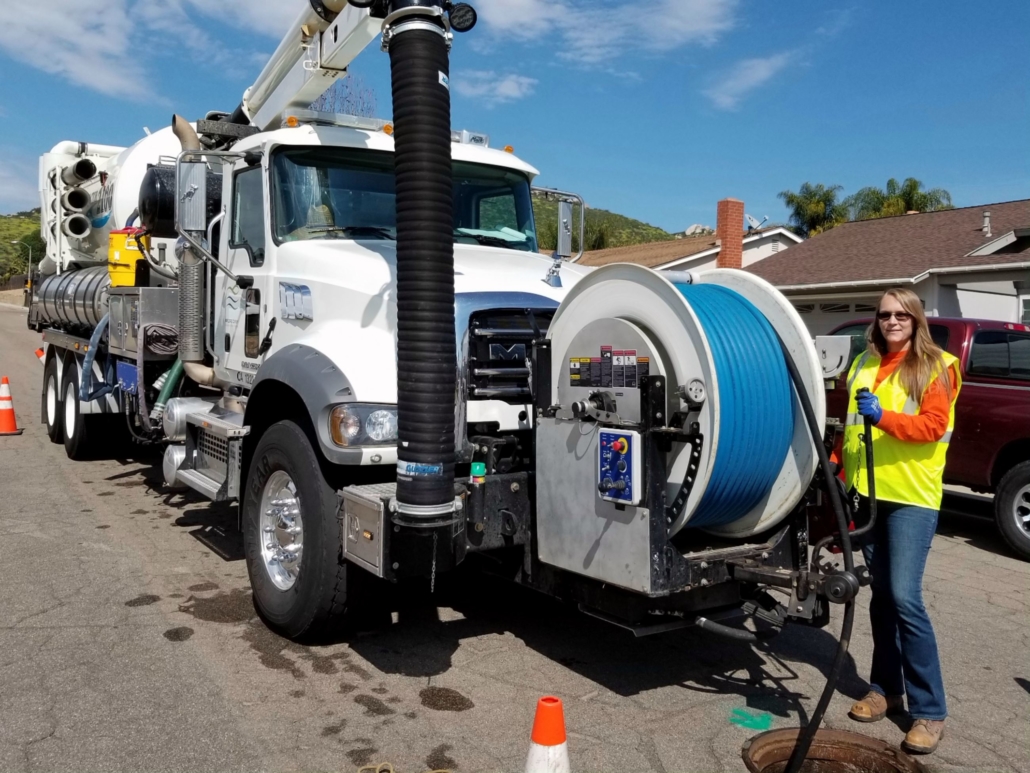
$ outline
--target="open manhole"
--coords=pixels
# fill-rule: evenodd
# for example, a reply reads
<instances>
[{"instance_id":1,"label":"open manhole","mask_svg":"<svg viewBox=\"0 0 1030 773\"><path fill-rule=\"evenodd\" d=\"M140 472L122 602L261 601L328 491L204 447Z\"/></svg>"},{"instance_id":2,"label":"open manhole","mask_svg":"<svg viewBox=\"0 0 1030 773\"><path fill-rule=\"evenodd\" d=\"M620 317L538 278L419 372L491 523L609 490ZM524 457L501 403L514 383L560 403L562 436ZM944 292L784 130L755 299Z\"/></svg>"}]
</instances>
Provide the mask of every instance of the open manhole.
<instances>
[{"instance_id":1,"label":"open manhole","mask_svg":"<svg viewBox=\"0 0 1030 773\"><path fill-rule=\"evenodd\" d=\"M924 766L897 748L877 739L846 731L820 729L816 733L809 752L799 773L926 773ZM794 728L768 731L748 740L742 748L743 761L750 773L781 773L785 770L800 731Z\"/></svg>"}]
</instances>

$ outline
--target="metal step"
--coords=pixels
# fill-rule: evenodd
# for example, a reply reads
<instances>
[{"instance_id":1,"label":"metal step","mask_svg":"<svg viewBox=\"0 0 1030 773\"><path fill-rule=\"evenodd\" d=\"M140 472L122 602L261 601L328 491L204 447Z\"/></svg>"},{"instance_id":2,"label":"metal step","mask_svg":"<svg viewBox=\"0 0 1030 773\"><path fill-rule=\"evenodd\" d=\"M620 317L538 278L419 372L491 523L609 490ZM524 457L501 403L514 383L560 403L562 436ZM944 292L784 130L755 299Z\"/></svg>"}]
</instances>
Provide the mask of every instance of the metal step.
<instances>
[{"instance_id":1,"label":"metal step","mask_svg":"<svg viewBox=\"0 0 1030 773\"><path fill-rule=\"evenodd\" d=\"M198 412L187 415L186 420L188 424L200 427L213 435L224 438L240 438L249 434L250 428L243 424L243 415L215 407L209 412Z\"/></svg>"},{"instance_id":2,"label":"metal step","mask_svg":"<svg viewBox=\"0 0 1030 773\"><path fill-rule=\"evenodd\" d=\"M220 481L210 478L202 472L194 469L179 469L176 474L176 479L209 499L213 501L222 501L229 498L225 492L225 480Z\"/></svg>"}]
</instances>

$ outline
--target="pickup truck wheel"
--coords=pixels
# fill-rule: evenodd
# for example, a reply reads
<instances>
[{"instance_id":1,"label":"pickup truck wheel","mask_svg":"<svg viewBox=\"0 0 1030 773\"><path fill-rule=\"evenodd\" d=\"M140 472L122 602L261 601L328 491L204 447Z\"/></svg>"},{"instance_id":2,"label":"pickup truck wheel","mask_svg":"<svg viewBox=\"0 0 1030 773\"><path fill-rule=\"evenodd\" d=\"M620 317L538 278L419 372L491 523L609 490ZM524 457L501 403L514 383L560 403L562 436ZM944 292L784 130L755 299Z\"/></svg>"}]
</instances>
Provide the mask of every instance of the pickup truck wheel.
<instances>
[{"instance_id":1,"label":"pickup truck wheel","mask_svg":"<svg viewBox=\"0 0 1030 773\"><path fill-rule=\"evenodd\" d=\"M995 494L995 517L999 530L1011 548L1024 560L1030 560L1030 460L1017 465L1009 470L1001 480Z\"/></svg>"},{"instance_id":2,"label":"pickup truck wheel","mask_svg":"<svg viewBox=\"0 0 1030 773\"><path fill-rule=\"evenodd\" d=\"M53 443L63 443L63 432L61 418L63 407L61 396L61 387L58 377L57 359L52 356L47 362L44 372L44 420L48 436Z\"/></svg>"},{"instance_id":3,"label":"pickup truck wheel","mask_svg":"<svg viewBox=\"0 0 1030 773\"><path fill-rule=\"evenodd\" d=\"M257 610L270 627L290 639L306 640L320 637L341 618L346 609L347 565L342 557L336 493L324 479L316 452L304 430L294 422L282 421L273 425L261 436L253 453L242 505L245 556Z\"/></svg>"}]
</instances>

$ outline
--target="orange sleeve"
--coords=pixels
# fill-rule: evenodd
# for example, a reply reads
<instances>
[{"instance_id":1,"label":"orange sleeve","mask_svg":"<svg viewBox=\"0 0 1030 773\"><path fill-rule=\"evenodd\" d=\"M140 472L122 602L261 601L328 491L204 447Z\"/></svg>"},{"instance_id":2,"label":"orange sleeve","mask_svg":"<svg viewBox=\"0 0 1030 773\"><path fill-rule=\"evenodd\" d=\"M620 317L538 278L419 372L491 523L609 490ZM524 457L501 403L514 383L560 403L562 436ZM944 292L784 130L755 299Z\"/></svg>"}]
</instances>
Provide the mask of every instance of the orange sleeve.
<instances>
[{"instance_id":1,"label":"orange sleeve","mask_svg":"<svg viewBox=\"0 0 1030 773\"><path fill-rule=\"evenodd\" d=\"M830 461L838 466L838 468L842 467L842 457L843 433L838 433L832 450L829 457L829 461Z\"/></svg>"},{"instance_id":2,"label":"orange sleeve","mask_svg":"<svg viewBox=\"0 0 1030 773\"><path fill-rule=\"evenodd\" d=\"M884 410L883 415L876 426L891 436L903 441L922 443L940 441L946 433L949 419L951 401L941 379L937 379L927 389L923 397L918 415L910 415ZM950 395L955 395L957 376L953 366L948 371L951 386Z\"/></svg>"}]
</instances>

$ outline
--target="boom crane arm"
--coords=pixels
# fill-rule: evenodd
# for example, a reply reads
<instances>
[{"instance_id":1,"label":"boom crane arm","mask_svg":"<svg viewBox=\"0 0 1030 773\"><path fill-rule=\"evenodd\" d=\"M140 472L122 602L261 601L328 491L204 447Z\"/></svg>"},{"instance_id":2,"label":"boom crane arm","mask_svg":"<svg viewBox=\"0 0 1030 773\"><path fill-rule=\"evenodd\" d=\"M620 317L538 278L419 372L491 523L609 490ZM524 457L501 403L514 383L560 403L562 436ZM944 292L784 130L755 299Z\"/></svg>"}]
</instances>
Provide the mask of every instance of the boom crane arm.
<instances>
[{"instance_id":1,"label":"boom crane arm","mask_svg":"<svg viewBox=\"0 0 1030 773\"><path fill-rule=\"evenodd\" d=\"M291 108L306 108L326 91L337 78L345 76L349 65L381 32L384 19L369 8L360 8L343 0L307 0L304 9L294 22L256 80L244 93L241 105L242 112L252 125L262 130L278 128L284 112Z\"/></svg>"}]
</instances>

